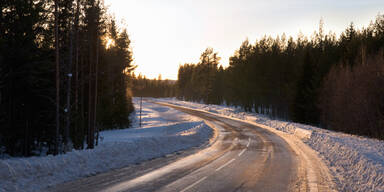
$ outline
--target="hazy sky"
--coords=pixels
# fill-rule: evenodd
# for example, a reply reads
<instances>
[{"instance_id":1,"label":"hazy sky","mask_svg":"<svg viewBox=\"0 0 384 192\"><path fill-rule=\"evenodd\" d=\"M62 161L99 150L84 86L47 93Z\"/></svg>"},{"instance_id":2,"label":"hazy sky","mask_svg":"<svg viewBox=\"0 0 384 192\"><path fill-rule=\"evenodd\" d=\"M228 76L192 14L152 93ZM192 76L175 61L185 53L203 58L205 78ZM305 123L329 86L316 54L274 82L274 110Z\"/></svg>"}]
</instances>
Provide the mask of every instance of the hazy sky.
<instances>
[{"instance_id":1,"label":"hazy sky","mask_svg":"<svg viewBox=\"0 0 384 192\"><path fill-rule=\"evenodd\" d=\"M224 66L228 66L228 59L247 37L251 43L265 35L277 36L284 32L288 36L296 37L299 32L309 36L318 29L319 21L323 17L325 32L333 31L338 34L342 31L353 21L358 28L368 25L370 21L375 19L378 13L384 11L384 0L105 0L105 4L109 7L109 12L114 14L117 20L124 20L120 24L126 27L131 39L135 63L138 67L136 73L141 73L152 79L160 74L164 78L177 79L178 66L187 62L198 62L200 55L207 47L211 47L218 52Z\"/></svg>"}]
</instances>

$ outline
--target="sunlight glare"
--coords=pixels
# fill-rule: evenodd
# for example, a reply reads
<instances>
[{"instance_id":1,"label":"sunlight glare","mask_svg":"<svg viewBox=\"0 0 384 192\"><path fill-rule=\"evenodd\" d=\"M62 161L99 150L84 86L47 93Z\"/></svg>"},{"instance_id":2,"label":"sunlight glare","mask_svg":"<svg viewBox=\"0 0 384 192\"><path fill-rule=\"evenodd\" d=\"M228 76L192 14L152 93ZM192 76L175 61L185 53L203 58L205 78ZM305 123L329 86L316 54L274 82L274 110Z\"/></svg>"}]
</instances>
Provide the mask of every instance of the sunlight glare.
<instances>
[{"instance_id":1,"label":"sunlight glare","mask_svg":"<svg viewBox=\"0 0 384 192\"><path fill-rule=\"evenodd\" d=\"M115 46L115 41L109 37L107 36L105 37L104 38L105 46L108 50L109 49L114 46Z\"/></svg>"}]
</instances>

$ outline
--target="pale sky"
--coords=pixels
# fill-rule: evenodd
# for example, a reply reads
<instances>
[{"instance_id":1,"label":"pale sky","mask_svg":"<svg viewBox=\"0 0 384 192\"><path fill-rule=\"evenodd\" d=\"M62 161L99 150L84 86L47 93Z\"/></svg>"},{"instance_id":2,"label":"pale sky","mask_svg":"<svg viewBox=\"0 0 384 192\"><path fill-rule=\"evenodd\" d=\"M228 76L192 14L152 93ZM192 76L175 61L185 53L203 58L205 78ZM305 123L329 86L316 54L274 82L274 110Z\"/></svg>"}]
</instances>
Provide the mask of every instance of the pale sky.
<instances>
[{"instance_id":1,"label":"pale sky","mask_svg":"<svg viewBox=\"0 0 384 192\"><path fill-rule=\"evenodd\" d=\"M305 35L310 36L318 27L320 19L323 18L325 31L327 33L331 30L339 34L352 22L359 28L366 26L380 13L384 12L384 0L105 0L105 5L109 6L109 12L115 15L121 26L127 28L132 43L131 45L134 57L134 64L139 65L135 71L136 75L140 73L150 78L154 78L161 74L163 79L177 79L177 72L180 64L198 62L201 53L208 47L212 47L220 55L222 66L227 66L229 58L247 37L251 43L265 35L275 37L284 33L295 38L300 31Z\"/></svg>"}]
</instances>

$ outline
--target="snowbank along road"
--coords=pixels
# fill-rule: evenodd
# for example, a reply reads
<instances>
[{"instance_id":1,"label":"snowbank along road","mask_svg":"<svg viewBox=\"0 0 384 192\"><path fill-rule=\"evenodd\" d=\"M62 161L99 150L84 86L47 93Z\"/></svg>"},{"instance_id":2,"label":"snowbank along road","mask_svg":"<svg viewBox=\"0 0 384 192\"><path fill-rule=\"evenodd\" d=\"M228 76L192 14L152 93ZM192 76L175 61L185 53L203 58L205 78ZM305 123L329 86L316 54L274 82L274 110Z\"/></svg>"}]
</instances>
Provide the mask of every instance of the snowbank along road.
<instances>
[{"instance_id":1,"label":"snowbank along road","mask_svg":"<svg viewBox=\"0 0 384 192\"><path fill-rule=\"evenodd\" d=\"M51 191L173 191L177 192L196 191L309 191L334 191L334 185L328 169L318 157L316 153L294 136L274 130L264 126L197 110L190 109L165 103L157 103L162 105L166 105L203 119L216 130L215 141L204 149L200 150L193 149L183 155L154 160L135 167L130 167L102 174L58 186Z\"/></svg>"}]
</instances>

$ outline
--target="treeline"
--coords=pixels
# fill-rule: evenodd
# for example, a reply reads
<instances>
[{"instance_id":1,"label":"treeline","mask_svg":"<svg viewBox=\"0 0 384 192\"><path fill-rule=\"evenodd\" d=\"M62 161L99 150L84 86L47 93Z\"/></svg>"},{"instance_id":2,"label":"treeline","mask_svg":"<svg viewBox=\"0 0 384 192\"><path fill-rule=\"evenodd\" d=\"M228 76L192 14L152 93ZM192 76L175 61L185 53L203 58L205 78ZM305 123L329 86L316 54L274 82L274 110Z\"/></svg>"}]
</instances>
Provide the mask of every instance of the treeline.
<instances>
[{"instance_id":1,"label":"treeline","mask_svg":"<svg viewBox=\"0 0 384 192\"><path fill-rule=\"evenodd\" d=\"M136 76L133 72L131 75L133 96L138 97L153 97L157 98L166 97L175 97L176 95L176 81L167 79L163 81L160 75L156 80L156 78L152 79L148 79L140 74L136 77Z\"/></svg>"},{"instance_id":2,"label":"treeline","mask_svg":"<svg viewBox=\"0 0 384 192\"><path fill-rule=\"evenodd\" d=\"M203 102L213 104L228 104L242 107L245 111L252 111L275 118L310 124L336 130L384 139L384 104L383 75L384 65L383 61L384 35L384 15L378 15L375 21L366 28L357 31L352 22L347 29L338 37L333 33L325 34L323 30L323 24L321 20L319 30L309 38L301 35L296 39L284 35L276 38L264 37L252 44L246 39L230 59L228 67L224 69L220 66L217 54L212 49L208 49L202 53L199 64L186 64L180 67L177 85L178 89L178 97L185 100Z\"/></svg>"},{"instance_id":3,"label":"treeline","mask_svg":"<svg viewBox=\"0 0 384 192\"><path fill-rule=\"evenodd\" d=\"M377 55L372 55L364 56L363 60L357 61L353 67L340 64L332 68L325 78L320 95L319 107L321 112L320 120L326 128L342 131L354 134L360 134L381 139L384 139L384 53L382 49Z\"/></svg>"},{"instance_id":4,"label":"treeline","mask_svg":"<svg viewBox=\"0 0 384 192\"><path fill-rule=\"evenodd\" d=\"M224 69L219 65L220 57L218 57L218 53L214 52L212 48L207 48L201 55L199 63L195 64L187 64L180 66L178 73L178 82L177 80L178 96L179 98L191 101L203 102L211 104L221 104L225 96L225 92L224 88L227 86L223 79L224 75Z\"/></svg>"},{"instance_id":5,"label":"treeline","mask_svg":"<svg viewBox=\"0 0 384 192\"><path fill-rule=\"evenodd\" d=\"M114 19L106 14L106 10L101 1L97 0L27 0L23 1L0 1L0 155L4 153L13 156L26 156L42 154L58 154L73 149L93 148L97 143L99 130L130 126L128 116L133 110L130 93L128 86L128 75L133 69L129 38L126 31L117 29Z\"/></svg>"}]
</instances>

